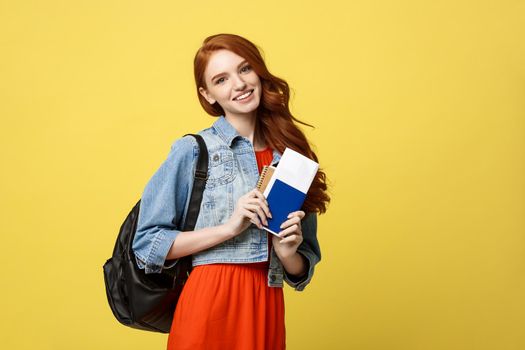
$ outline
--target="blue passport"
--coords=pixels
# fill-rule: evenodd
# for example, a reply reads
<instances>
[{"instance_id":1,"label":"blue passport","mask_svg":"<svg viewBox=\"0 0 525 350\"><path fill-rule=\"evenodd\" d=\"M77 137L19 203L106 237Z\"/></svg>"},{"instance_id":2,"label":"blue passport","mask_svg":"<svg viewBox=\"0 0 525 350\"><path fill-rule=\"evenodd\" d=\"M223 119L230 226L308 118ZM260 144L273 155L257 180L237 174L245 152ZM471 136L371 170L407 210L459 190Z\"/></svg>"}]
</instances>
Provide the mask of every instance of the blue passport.
<instances>
[{"instance_id":1,"label":"blue passport","mask_svg":"<svg viewBox=\"0 0 525 350\"><path fill-rule=\"evenodd\" d=\"M267 218L268 224L267 228L273 233L277 234L281 231L280 227L282 223L286 221L289 214L296 211L300 210L306 198L306 194L285 183L278 179L276 179L267 197L268 205L273 218Z\"/></svg>"}]
</instances>

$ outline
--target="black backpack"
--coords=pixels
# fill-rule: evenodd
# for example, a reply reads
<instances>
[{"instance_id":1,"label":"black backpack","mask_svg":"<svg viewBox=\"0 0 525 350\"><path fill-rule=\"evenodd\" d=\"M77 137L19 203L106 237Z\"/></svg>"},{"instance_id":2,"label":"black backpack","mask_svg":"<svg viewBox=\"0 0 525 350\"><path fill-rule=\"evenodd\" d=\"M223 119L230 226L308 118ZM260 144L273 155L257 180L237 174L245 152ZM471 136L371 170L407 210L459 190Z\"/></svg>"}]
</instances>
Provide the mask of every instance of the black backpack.
<instances>
[{"instance_id":1,"label":"black backpack","mask_svg":"<svg viewBox=\"0 0 525 350\"><path fill-rule=\"evenodd\" d=\"M107 260L103 267L106 291L109 304L114 315L120 323L133 328L164 333L169 333L176 305L183 287L192 269L191 256L179 258L174 266L157 273L146 275L143 269L138 268L132 246L136 230L140 206L140 199L130 212L121 226L111 258ZM200 149L189 205L182 231L193 231L195 226L199 212L207 177L208 165L208 151L204 141L200 135L188 134L196 138ZM174 218L172 223L177 226Z\"/></svg>"}]
</instances>

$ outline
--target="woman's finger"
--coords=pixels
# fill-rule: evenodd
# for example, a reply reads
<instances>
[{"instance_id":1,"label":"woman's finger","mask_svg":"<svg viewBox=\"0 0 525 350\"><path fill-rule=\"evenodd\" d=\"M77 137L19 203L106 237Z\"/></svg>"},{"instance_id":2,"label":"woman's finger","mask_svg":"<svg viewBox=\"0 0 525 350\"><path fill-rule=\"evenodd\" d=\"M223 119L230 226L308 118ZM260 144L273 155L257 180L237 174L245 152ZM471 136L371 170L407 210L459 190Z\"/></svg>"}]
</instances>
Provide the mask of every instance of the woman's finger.
<instances>
[{"instance_id":1,"label":"woman's finger","mask_svg":"<svg viewBox=\"0 0 525 350\"><path fill-rule=\"evenodd\" d=\"M292 225L297 224L299 228L300 226L301 228L301 222L299 217L295 216L285 221L281 224L280 229L285 229Z\"/></svg>"},{"instance_id":2,"label":"woman's finger","mask_svg":"<svg viewBox=\"0 0 525 350\"><path fill-rule=\"evenodd\" d=\"M257 197L263 200L267 200L266 199L262 193L256 188L253 191L252 189L253 194Z\"/></svg>"},{"instance_id":3,"label":"woman's finger","mask_svg":"<svg viewBox=\"0 0 525 350\"><path fill-rule=\"evenodd\" d=\"M279 232L278 236L282 238L286 237L289 235L295 234L296 235L302 235L302 233L297 224L294 224L286 229Z\"/></svg>"},{"instance_id":4,"label":"woman's finger","mask_svg":"<svg viewBox=\"0 0 525 350\"><path fill-rule=\"evenodd\" d=\"M280 240L279 242L280 244L293 243L301 243L302 241L302 237L298 235L291 235L287 237Z\"/></svg>"},{"instance_id":5,"label":"woman's finger","mask_svg":"<svg viewBox=\"0 0 525 350\"><path fill-rule=\"evenodd\" d=\"M263 200L257 197L258 198L250 198L248 202L251 204L255 204L261 207L264 211L267 217L271 218L271 214L269 210L268 204L266 200Z\"/></svg>"},{"instance_id":6,"label":"woman's finger","mask_svg":"<svg viewBox=\"0 0 525 350\"><path fill-rule=\"evenodd\" d=\"M270 212L269 210L269 206L267 200L264 196L258 189L254 189L254 193L257 198L261 201L261 204L264 208L267 214L267 216L271 218L272 217Z\"/></svg>"},{"instance_id":7,"label":"woman's finger","mask_svg":"<svg viewBox=\"0 0 525 350\"><path fill-rule=\"evenodd\" d=\"M298 217L302 220L305 216L307 214L303 211L299 210L300 211L296 211L289 214L288 218L294 217Z\"/></svg>"},{"instance_id":8,"label":"woman's finger","mask_svg":"<svg viewBox=\"0 0 525 350\"><path fill-rule=\"evenodd\" d=\"M266 227L268 224L265 212L263 210L260 206L253 204L247 204L244 207L252 212L256 212L258 215L261 221L262 222L263 222Z\"/></svg>"},{"instance_id":9,"label":"woman's finger","mask_svg":"<svg viewBox=\"0 0 525 350\"><path fill-rule=\"evenodd\" d=\"M246 218L247 218L254 224L259 228L262 229L262 225L257 214L245 208L243 213Z\"/></svg>"}]
</instances>

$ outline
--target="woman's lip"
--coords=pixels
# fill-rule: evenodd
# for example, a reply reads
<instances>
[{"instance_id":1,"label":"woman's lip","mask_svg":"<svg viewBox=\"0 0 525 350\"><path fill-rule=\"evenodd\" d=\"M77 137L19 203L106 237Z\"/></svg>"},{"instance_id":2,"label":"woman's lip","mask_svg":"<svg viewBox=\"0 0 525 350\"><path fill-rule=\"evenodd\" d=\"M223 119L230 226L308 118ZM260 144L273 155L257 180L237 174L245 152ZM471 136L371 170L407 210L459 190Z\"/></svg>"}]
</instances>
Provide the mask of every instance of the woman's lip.
<instances>
[{"instance_id":1,"label":"woman's lip","mask_svg":"<svg viewBox=\"0 0 525 350\"><path fill-rule=\"evenodd\" d=\"M252 94L253 96L254 89L250 90L249 89L246 93L249 92L251 92L251 93L248 97L241 100L236 100L237 97L236 97L232 100L239 102L241 102L247 99L251 98ZM238 96L241 96L245 94L245 93L244 93L242 94Z\"/></svg>"}]
</instances>

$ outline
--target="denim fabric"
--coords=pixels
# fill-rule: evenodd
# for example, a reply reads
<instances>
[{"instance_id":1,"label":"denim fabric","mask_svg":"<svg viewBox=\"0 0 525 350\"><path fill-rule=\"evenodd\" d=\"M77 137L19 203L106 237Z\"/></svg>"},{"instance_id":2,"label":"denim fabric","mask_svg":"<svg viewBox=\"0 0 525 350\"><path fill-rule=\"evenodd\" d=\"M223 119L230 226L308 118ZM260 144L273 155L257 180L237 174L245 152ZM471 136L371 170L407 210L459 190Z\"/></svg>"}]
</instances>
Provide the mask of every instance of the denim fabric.
<instances>
[{"instance_id":1,"label":"denim fabric","mask_svg":"<svg viewBox=\"0 0 525 350\"><path fill-rule=\"evenodd\" d=\"M189 201L199 149L196 140L190 135L177 140L173 143L167 158L146 185L142 197L137 229L133 244L138 266L145 269L145 273L160 273L162 269L174 265L176 261L165 261L166 256L180 231ZM232 214L238 198L253 189L256 185L259 175L253 144L246 138L240 136L236 129L221 115L212 126L199 132L206 142L209 154L208 177L195 230L202 228L224 224ZM265 261L268 257L268 236L266 231L259 229L253 224L237 236L213 247L192 255L192 266L215 263L251 263ZM303 241L298 250L308 261L308 274L299 280L287 275L272 246L268 275L268 285L272 287L282 287L284 281L297 290L303 290L312 278L315 266L321 259L320 247L316 236L317 226L317 213L308 213L302 221ZM276 164L282 156L274 150L272 164ZM177 225L171 224L174 217Z\"/></svg>"}]
</instances>

